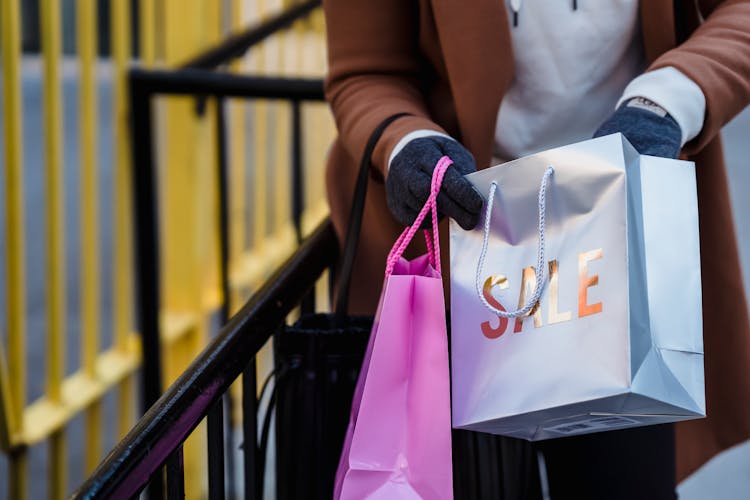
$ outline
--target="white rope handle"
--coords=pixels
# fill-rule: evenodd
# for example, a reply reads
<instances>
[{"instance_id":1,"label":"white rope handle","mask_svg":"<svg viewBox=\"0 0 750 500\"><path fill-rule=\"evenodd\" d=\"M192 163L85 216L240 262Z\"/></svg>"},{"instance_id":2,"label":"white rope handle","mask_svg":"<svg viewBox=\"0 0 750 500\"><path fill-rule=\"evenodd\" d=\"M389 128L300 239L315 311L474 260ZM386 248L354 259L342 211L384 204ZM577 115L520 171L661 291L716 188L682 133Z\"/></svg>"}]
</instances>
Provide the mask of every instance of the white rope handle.
<instances>
[{"instance_id":1,"label":"white rope handle","mask_svg":"<svg viewBox=\"0 0 750 500\"><path fill-rule=\"evenodd\" d=\"M538 223L539 237L537 265L535 272L536 280L534 293L520 309L513 311L504 311L492 306L484 296L482 289L481 278L489 240L491 217L497 185L496 181L492 182L490 188L484 226L484 236L482 248L477 268L475 284L477 294L481 302L492 312L503 318L515 318L523 316L529 313L538 301L541 295L546 278L545 245L545 224L546 202L546 192L548 181L554 171L553 166L548 166L542 178L538 196Z\"/></svg>"}]
</instances>

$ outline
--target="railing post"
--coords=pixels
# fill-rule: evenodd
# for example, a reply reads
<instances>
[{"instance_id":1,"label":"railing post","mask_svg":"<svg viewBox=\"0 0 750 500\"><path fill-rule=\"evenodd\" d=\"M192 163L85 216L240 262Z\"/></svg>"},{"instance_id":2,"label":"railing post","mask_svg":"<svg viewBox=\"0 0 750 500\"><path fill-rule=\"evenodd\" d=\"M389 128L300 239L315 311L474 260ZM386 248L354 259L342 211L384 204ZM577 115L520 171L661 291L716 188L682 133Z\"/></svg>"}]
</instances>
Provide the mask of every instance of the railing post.
<instances>
[{"instance_id":1,"label":"railing post","mask_svg":"<svg viewBox=\"0 0 750 500\"><path fill-rule=\"evenodd\" d=\"M134 235L136 242L136 300L138 324L142 339L143 362L141 400L141 410L144 414L158 399L161 394L161 356L159 315L160 311L159 241L158 226L158 211L155 186L153 158L152 110L151 95L147 87L131 76L129 80L132 114L131 119L133 192L134 196ZM149 486L149 500L161 499L163 495L162 476L158 473Z\"/></svg>"},{"instance_id":2,"label":"railing post","mask_svg":"<svg viewBox=\"0 0 750 500\"><path fill-rule=\"evenodd\" d=\"M302 162L302 149L303 145L301 117L301 104L299 100L293 100L291 104L292 116L292 181L293 185L292 200L292 214L298 243L302 241L302 214L304 207L303 179Z\"/></svg>"},{"instance_id":3,"label":"railing post","mask_svg":"<svg viewBox=\"0 0 750 500\"><path fill-rule=\"evenodd\" d=\"M257 438L257 413L258 409L257 392L257 373L255 357L253 357L244 370L242 376L243 433L243 449L244 483L245 498L262 500L263 494L260 486L262 483L259 475L264 472L258 470L258 450L256 442Z\"/></svg>"},{"instance_id":4,"label":"railing post","mask_svg":"<svg viewBox=\"0 0 750 500\"><path fill-rule=\"evenodd\" d=\"M229 278L228 263L229 259L228 226L227 169L228 169L224 102L223 98L216 98L217 151L219 206L220 277L222 294L222 300L220 312L220 320L222 325L226 324L229 318ZM231 417L231 396L226 395L210 409L207 419L209 499L220 500L225 497L224 476L225 472L224 461L224 415L222 401L227 399ZM230 422L228 436L232 435ZM230 445L233 440L229 439ZM232 467L230 462L230 472Z\"/></svg>"},{"instance_id":5,"label":"railing post","mask_svg":"<svg viewBox=\"0 0 750 500\"><path fill-rule=\"evenodd\" d=\"M134 233L136 237L136 249L137 309L140 331L143 338L144 366L142 405L143 414L161 395L161 377L159 331L160 294L158 212L154 174L152 139L152 109L150 92L136 80L130 79L132 102L133 171L134 209Z\"/></svg>"},{"instance_id":6,"label":"railing post","mask_svg":"<svg viewBox=\"0 0 750 500\"><path fill-rule=\"evenodd\" d=\"M184 467L183 445L181 445L169 458L166 465L166 471L167 475L166 484L167 500L183 500L185 497Z\"/></svg>"}]
</instances>

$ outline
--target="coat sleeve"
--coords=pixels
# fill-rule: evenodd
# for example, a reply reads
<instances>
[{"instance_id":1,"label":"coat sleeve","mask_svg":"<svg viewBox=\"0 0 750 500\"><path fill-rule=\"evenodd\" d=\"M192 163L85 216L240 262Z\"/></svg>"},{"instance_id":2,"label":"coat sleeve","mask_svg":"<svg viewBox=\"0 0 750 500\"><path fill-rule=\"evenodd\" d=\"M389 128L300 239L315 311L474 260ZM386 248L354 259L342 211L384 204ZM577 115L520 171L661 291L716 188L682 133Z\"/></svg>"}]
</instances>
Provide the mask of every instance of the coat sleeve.
<instances>
[{"instance_id":1,"label":"coat sleeve","mask_svg":"<svg viewBox=\"0 0 750 500\"><path fill-rule=\"evenodd\" d=\"M373 154L373 164L381 173L385 173L387 159L393 147L407 133L421 128L445 132L430 119L420 79L424 73L424 60L420 55L418 43L418 2L407 0L323 0L326 19L329 69L325 84L325 90L339 133L339 140L352 158L359 159L372 130L386 118L397 113L408 113L412 115L397 120L387 128Z\"/></svg>"},{"instance_id":2,"label":"coat sleeve","mask_svg":"<svg viewBox=\"0 0 750 500\"><path fill-rule=\"evenodd\" d=\"M721 2L714 0L702 0L700 4L704 21L684 43L660 56L651 66L650 70L668 66L673 66L694 81L702 90L706 99L706 113L702 129L699 135L685 145L685 152L689 154L697 153L716 136L722 127L750 103L750 0L732 0Z\"/></svg>"}]
</instances>

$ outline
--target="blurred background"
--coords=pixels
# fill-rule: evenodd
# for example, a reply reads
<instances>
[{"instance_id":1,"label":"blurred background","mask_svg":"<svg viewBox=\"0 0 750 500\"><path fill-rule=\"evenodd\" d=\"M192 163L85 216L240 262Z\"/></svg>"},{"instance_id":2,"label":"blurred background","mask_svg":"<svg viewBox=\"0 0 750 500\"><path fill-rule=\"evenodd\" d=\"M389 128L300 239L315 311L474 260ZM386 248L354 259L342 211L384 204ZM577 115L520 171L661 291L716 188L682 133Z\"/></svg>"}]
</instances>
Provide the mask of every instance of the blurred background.
<instances>
[{"instance_id":1,"label":"blurred background","mask_svg":"<svg viewBox=\"0 0 750 500\"><path fill-rule=\"evenodd\" d=\"M0 442L0 498L67 498L141 415L141 396L137 373L142 362L134 318L131 150L131 114L126 72L130 66L154 69L181 68L238 32L249 32L295 4L284 0L79 0L3 0L0 16L2 50L0 144L0 262L0 383L0 426L12 436ZM230 99L154 96L152 137L138 137L153 143L159 187L157 195L161 230L161 311L162 387L168 386L215 334L225 300L221 279L218 155L222 152L228 178L229 313L244 303L297 248L298 233L307 234L328 214L323 188L325 155L335 131L325 103L297 102L295 113L290 100ZM322 12L317 9L264 38L254 49L208 63L218 72L320 80L326 71ZM184 455L188 492L205 492L205 427L186 444ZM259 357L258 377L264 377L272 364L268 348ZM293 149L292 132L295 116L302 133ZM293 153L297 164L304 165L304 175L293 172ZM222 113L223 137L219 138L217 114Z\"/></svg>"},{"instance_id":2,"label":"blurred background","mask_svg":"<svg viewBox=\"0 0 750 500\"><path fill-rule=\"evenodd\" d=\"M282 0L2 0L0 43L2 49L0 123L0 283L0 498L67 498L134 424L141 411L144 395L137 377L143 358L134 318L134 257L136 236L133 231L132 141L148 139L153 148L160 241L159 342L161 349L161 387L167 387L206 345L226 318L246 301L297 248L300 237L308 234L328 215L324 192L324 158L335 131L326 105L313 99L264 99L265 95L215 99L204 95L156 96L151 99L151 128L132 132L133 116L126 72L131 66L151 70L194 68L232 74L280 77L279 84L294 80L319 80L325 73L324 22L315 1L297 20L290 18L269 34L252 30L302 2ZM750 281L750 110L746 110L726 127L724 135L736 229L740 241L745 283ZM746 443L717 457L680 486L681 499L744 499L750 489L750 444ZM190 499L206 496L206 430L201 426L184 445L185 486ZM268 345L258 355L258 379L271 371L272 361ZM239 408L228 406L228 428L240 425ZM240 466L228 459L228 476L237 480ZM322 298L327 294L327 280L322 278L315 289ZM229 437L231 449L237 449L236 438ZM238 384L229 392L239 394Z\"/></svg>"}]
</instances>

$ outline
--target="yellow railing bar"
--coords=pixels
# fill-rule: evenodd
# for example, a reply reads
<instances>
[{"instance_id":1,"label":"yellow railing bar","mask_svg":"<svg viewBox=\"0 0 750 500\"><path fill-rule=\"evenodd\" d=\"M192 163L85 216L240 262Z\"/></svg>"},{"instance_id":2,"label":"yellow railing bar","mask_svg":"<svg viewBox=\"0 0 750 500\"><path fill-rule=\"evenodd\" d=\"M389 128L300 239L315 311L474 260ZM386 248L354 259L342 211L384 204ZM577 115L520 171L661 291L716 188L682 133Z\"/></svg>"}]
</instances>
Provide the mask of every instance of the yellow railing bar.
<instances>
[{"instance_id":1,"label":"yellow railing bar","mask_svg":"<svg viewBox=\"0 0 750 500\"><path fill-rule=\"evenodd\" d=\"M127 101L126 74L130 56L130 21L129 2L125 0L112 0L111 11L111 41L114 66L113 98L114 102L114 126L115 142L114 146L115 176L114 194L115 198L115 266L115 295L116 299L114 311L115 318L114 343L116 347L125 347L126 338L131 329L131 282L130 249L132 245L130 207L131 182L129 156L129 145L127 125Z\"/></svg>"},{"instance_id":2,"label":"yellow railing bar","mask_svg":"<svg viewBox=\"0 0 750 500\"><path fill-rule=\"evenodd\" d=\"M290 204L291 196L291 143L290 139L291 125L291 108L288 103L276 102L272 107L275 125L274 140L275 152L273 173L275 200L272 235L274 247L273 253L268 256L273 258L271 263L274 268L281 264L294 250L296 246L296 236L293 223ZM296 40L292 32L286 31L278 34L269 48L276 48L274 65L268 67L271 73L288 76L292 75L294 71L290 59L286 53Z\"/></svg>"},{"instance_id":3,"label":"yellow railing bar","mask_svg":"<svg viewBox=\"0 0 750 500\"><path fill-rule=\"evenodd\" d=\"M197 206L207 207L196 212L197 255L199 259L199 268L203 270L197 274L197 309L216 310L222 302L222 293L219 280L219 240L217 207L218 207L218 189L216 168L204 168L209 165L215 166L217 154L216 118L218 101L211 99L206 104L205 116L195 121L195 131L197 139L195 146L195 157L198 166L195 177L196 185L203 188L194 196L202 198ZM198 332L198 343L195 355L202 349L208 337L208 323L204 321L204 328Z\"/></svg>"},{"instance_id":4,"label":"yellow railing bar","mask_svg":"<svg viewBox=\"0 0 750 500\"><path fill-rule=\"evenodd\" d=\"M268 229L268 211L270 206L268 196L268 168L269 160L268 156L270 139L268 122L274 116L273 109L267 101L257 100L254 104L254 112L253 125L255 134L253 148L254 153L253 174L254 199L253 242L253 251L257 253L257 260L263 263L261 273L258 277L262 280L272 268L268 261L274 257L273 248L269 248L269 238L273 232ZM274 41L270 40L256 48L252 54L252 70L257 74L267 74L270 68L269 47ZM269 6L269 0L256 0L256 8L260 22L273 11L273 7ZM260 282L253 285L259 286Z\"/></svg>"},{"instance_id":5,"label":"yellow railing bar","mask_svg":"<svg viewBox=\"0 0 750 500\"><path fill-rule=\"evenodd\" d=\"M156 61L156 19L155 4L154 0L140 0L139 8L140 10L140 56L144 65L149 66L153 66Z\"/></svg>"},{"instance_id":6,"label":"yellow railing bar","mask_svg":"<svg viewBox=\"0 0 750 500\"><path fill-rule=\"evenodd\" d=\"M63 362L65 357L64 344L65 329L64 224L62 145L62 100L60 88L60 16L58 0L41 0L40 13L42 46L44 63L44 135L46 174L47 232L48 318L48 333L47 342L48 352L47 389L49 397L53 400L59 400L64 369Z\"/></svg>"},{"instance_id":7,"label":"yellow railing bar","mask_svg":"<svg viewBox=\"0 0 750 500\"><path fill-rule=\"evenodd\" d=\"M305 161L305 205L303 215L303 233L307 233L313 230L327 214L328 209L324 194L324 184L325 174L324 169L326 149L332 138L328 133L325 121L327 109L322 103L311 103L306 106L304 121L304 129L306 134ZM315 19L310 19L303 24L307 29L299 34L301 40L297 47L296 55L297 65L302 76L309 77L321 77L324 73L324 55L323 34L315 30Z\"/></svg>"},{"instance_id":8,"label":"yellow railing bar","mask_svg":"<svg viewBox=\"0 0 750 500\"><path fill-rule=\"evenodd\" d=\"M132 374L121 379L118 384L118 391L117 395L119 411L117 425L117 439L122 439L130 430L135 419L135 411L133 402L135 398L134 381L134 375Z\"/></svg>"},{"instance_id":9,"label":"yellow railing bar","mask_svg":"<svg viewBox=\"0 0 750 500\"><path fill-rule=\"evenodd\" d=\"M315 106L307 104L302 118L305 135L305 147L303 153L305 172L303 186L305 204L303 208L303 228L306 233L313 225L311 213L315 202L313 191L319 180L316 172L317 160L314 156L314 150L320 138L319 130L314 129L314 122L316 111ZM311 42L310 37L309 23L300 21L297 25L297 35L301 41L295 47L295 63L299 76L310 77L315 73L311 69L311 53L315 47Z\"/></svg>"},{"instance_id":10,"label":"yellow railing bar","mask_svg":"<svg viewBox=\"0 0 750 500\"><path fill-rule=\"evenodd\" d=\"M24 499L28 498L28 487L27 483L28 469L28 455L26 449L17 449L11 452L10 461L9 499Z\"/></svg>"},{"instance_id":11,"label":"yellow railing bar","mask_svg":"<svg viewBox=\"0 0 750 500\"><path fill-rule=\"evenodd\" d=\"M88 379L96 380L98 376L96 366L99 347L100 315L100 289L99 282L100 262L98 216L99 209L97 163L97 85L95 68L97 57L97 0L79 0L77 6L77 24L78 48L80 63L80 137L79 146L81 162L81 262L81 347L82 371ZM86 411L86 426L85 469L87 474L93 471L101 458L102 404L97 399Z\"/></svg>"},{"instance_id":12,"label":"yellow railing bar","mask_svg":"<svg viewBox=\"0 0 750 500\"><path fill-rule=\"evenodd\" d=\"M14 443L15 434L17 431L17 422L13 410L10 394L10 384L4 349L2 343L0 343L0 450L8 452Z\"/></svg>"},{"instance_id":13,"label":"yellow railing bar","mask_svg":"<svg viewBox=\"0 0 750 500\"><path fill-rule=\"evenodd\" d=\"M79 0L77 11L77 27L80 64L80 135L81 181L81 226L82 230L81 261L82 307L82 365L85 373L92 378L97 378L95 363L98 351L99 309L99 271L100 267L98 217L98 196L96 112L97 88L95 71L96 51L96 0Z\"/></svg>"},{"instance_id":14,"label":"yellow railing bar","mask_svg":"<svg viewBox=\"0 0 750 500\"><path fill-rule=\"evenodd\" d=\"M4 168L5 172L6 245L7 307L8 341L8 371L10 390L8 399L14 423L22 425L22 411L25 403L26 391L25 299L24 216L22 154L22 116L21 109L22 97L20 81L20 16L18 0L2 0L0 4L0 17L2 24L0 31L0 44L2 48L3 108L5 154ZM10 499L22 499L28 496L27 482L28 464L25 448L10 454L8 494Z\"/></svg>"},{"instance_id":15,"label":"yellow railing bar","mask_svg":"<svg viewBox=\"0 0 750 500\"><path fill-rule=\"evenodd\" d=\"M246 104L243 100L230 101L229 114L229 131L230 135L229 156L229 174L230 184L227 191L229 196L229 263L230 295L226 298L229 314L233 315L242 305L244 297L242 290L231 286L232 279L236 275L240 260L245 248L246 216L245 217L246 157L245 147L247 142L245 122ZM244 0L232 0L230 6L230 26L232 31L238 31L245 26L244 11ZM235 403L230 407L234 409L229 417L231 426L241 422L242 410L240 402L241 394L241 381L236 381L229 390L230 397ZM244 70L245 56L234 60L230 66L232 71L240 73Z\"/></svg>"},{"instance_id":16,"label":"yellow railing bar","mask_svg":"<svg viewBox=\"0 0 750 500\"><path fill-rule=\"evenodd\" d=\"M309 135L306 160L309 185L308 197L309 203L303 216L303 232L307 233L313 230L329 211L325 195L325 158L327 154L327 150L334 136L334 127L328 108L322 103L309 104L308 113L308 120L305 125L305 129ZM306 26L305 38L302 44L306 51L304 56L306 76L319 77L326 73L324 16L322 10L317 10L309 16ZM326 271L317 282L315 287L317 307L323 312L330 310L328 272Z\"/></svg>"},{"instance_id":17,"label":"yellow railing bar","mask_svg":"<svg viewBox=\"0 0 750 500\"><path fill-rule=\"evenodd\" d=\"M23 171L22 115L21 110L22 97L20 81L20 20L18 0L4 0L0 2L2 25L0 31L2 54L2 71L4 139L5 202L6 220L5 228L6 260L6 284L9 363L8 368L10 387L10 407L16 422L20 422L25 401L26 388L25 303L26 289L25 285Z\"/></svg>"},{"instance_id":18,"label":"yellow railing bar","mask_svg":"<svg viewBox=\"0 0 750 500\"><path fill-rule=\"evenodd\" d=\"M113 313L114 335L114 348L124 352L128 352L128 339L132 326L131 316L132 306L132 252L133 240L131 232L131 184L128 129L128 108L126 82L126 73L130 58L130 2L126 0L111 0L111 43L114 66L113 96L114 106L114 200L114 309ZM133 381L131 377L126 377L121 381L118 393L118 433L123 437L129 429L134 416L133 407Z\"/></svg>"},{"instance_id":19,"label":"yellow railing bar","mask_svg":"<svg viewBox=\"0 0 750 500\"><path fill-rule=\"evenodd\" d=\"M47 360L47 397L55 404L61 403L64 372L66 323L65 310L64 203L62 132L62 103L60 73L61 45L59 0L40 0L41 41L44 65L44 132L46 183L47 249L48 303ZM63 428L49 437L48 498L64 498L66 491L65 433Z\"/></svg>"},{"instance_id":20,"label":"yellow railing bar","mask_svg":"<svg viewBox=\"0 0 750 500\"><path fill-rule=\"evenodd\" d=\"M102 398L112 387L130 377L140 367L140 342L137 335L133 334L127 338L128 347L126 352L114 347L100 354L96 362L97 371L101 376L97 379L91 379L82 369L66 378L62 385L62 403L51 402L47 397L42 397L26 408L23 415L24 423L24 431L19 437L19 445L32 446L61 429L80 412Z\"/></svg>"},{"instance_id":21,"label":"yellow railing bar","mask_svg":"<svg viewBox=\"0 0 750 500\"><path fill-rule=\"evenodd\" d=\"M267 123L269 115L267 102L257 101L254 105L255 109L253 126L255 134L253 173L254 200L253 239L253 248L258 251L263 251L267 233L267 167L268 159L267 155L268 129ZM262 57L259 51L257 67L262 68Z\"/></svg>"},{"instance_id":22,"label":"yellow railing bar","mask_svg":"<svg viewBox=\"0 0 750 500\"><path fill-rule=\"evenodd\" d=\"M67 455L66 451L67 447L67 437L63 427L63 430L57 431L49 437L49 451L50 463L47 464L48 472L48 498L53 499L62 499L66 497L66 490L67 470L66 463Z\"/></svg>"},{"instance_id":23,"label":"yellow railing bar","mask_svg":"<svg viewBox=\"0 0 750 500\"><path fill-rule=\"evenodd\" d=\"M234 274L238 261L244 250L245 226L245 196L246 174L245 163L246 159L245 148L246 144L245 127L245 116L246 106L243 101L238 100L231 102L229 115L230 123L230 185L228 190L230 206L230 220L229 251L230 273ZM244 0L231 0L231 26L233 30L239 30L244 26L243 11ZM230 313L240 307L242 298L235 288L228 299ZM231 65L231 69L236 72L241 72L243 68L244 58L237 58Z\"/></svg>"}]
</instances>

